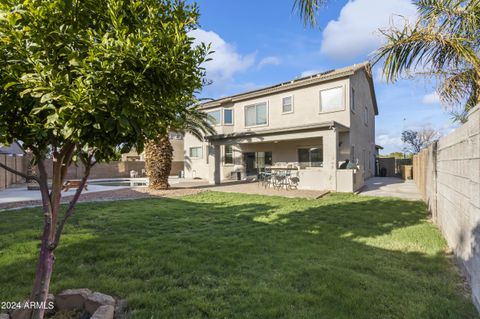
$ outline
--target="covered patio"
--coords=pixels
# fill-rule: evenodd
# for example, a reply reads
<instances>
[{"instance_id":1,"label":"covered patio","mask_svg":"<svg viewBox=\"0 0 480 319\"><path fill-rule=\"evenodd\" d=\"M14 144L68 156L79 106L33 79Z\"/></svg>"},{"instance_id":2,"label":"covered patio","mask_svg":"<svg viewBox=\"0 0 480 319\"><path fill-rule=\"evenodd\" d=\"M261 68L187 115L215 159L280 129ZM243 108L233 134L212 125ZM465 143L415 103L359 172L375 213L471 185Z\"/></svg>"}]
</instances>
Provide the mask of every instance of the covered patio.
<instances>
[{"instance_id":1,"label":"covered patio","mask_svg":"<svg viewBox=\"0 0 480 319\"><path fill-rule=\"evenodd\" d=\"M339 164L350 157L349 136L349 129L333 121L319 124L281 129L269 129L233 134L224 134L211 136L207 138L209 142L208 155L209 183L218 185L225 181L234 180L255 180L263 169L268 168L283 167L295 170L299 180L297 188L301 190L326 190L351 192L361 187L358 182L361 178L355 178L357 170L338 170Z\"/></svg>"}]
</instances>

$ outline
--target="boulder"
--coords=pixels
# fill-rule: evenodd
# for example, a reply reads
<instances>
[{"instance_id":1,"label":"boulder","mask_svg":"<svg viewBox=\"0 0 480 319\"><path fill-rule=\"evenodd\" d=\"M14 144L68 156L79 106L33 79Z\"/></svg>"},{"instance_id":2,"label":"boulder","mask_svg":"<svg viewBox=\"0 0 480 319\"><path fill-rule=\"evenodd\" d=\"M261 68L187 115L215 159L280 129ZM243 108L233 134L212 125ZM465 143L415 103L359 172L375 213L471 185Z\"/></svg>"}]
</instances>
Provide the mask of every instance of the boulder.
<instances>
[{"instance_id":1,"label":"boulder","mask_svg":"<svg viewBox=\"0 0 480 319\"><path fill-rule=\"evenodd\" d=\"M114 317L114 307L111 305L102 305L100 306L99 306L90 319L113 319Z\"/></svg>"},{"instance_id":2,"label":"boulder","mask_svg":"<svg viewBox=\"0 0 480 319\"><path fill-rule=\"evenodd\" d=\"M114 298L112 296L104 294L97 292L93 292L95 293L90 294L87 299L85 303L85 309L88 313L93 314L95 313L97 309L101 306L106 305L112 306L112 308L114 308L116 303Z\"/></svg>"},{"instance_id":3,"label":"boulder","mask_svg":"<svg viewBox=\"0 0 480 319\"><path fill-rule=\"evenodd\" d=\"M22 309L17 309L13 310L10 316L11 319L30 319L31 314L32 310L31 309L27 309L21 308Z\"/></svg>"},{"instance_id":4,"label":"boulder","mask_svg":"<svg viewBox=\"0 0 480 319\"><path fill-rule=\"evenodd\" d=\"M116 301L115 312L115 316L114 314L115 319L125 319L128 317L127 310L128 306L127 301L126 299L121 299Z\"/></svg>"},{"instance_id":5,"label":"boulder","mask_svg":"<svg viewBox=\"0 0 480 319\"><path fill-rule=\"evenodd\" d=\"M69 289L65 290L56 296L55 301L56 309L62 310L83 309L85 305L87 299L93 292L89 289L84 288L80 289Z\"/></svg>"},{"instance_id":6,"label":"boulder","mask_svg":"<svg viewBox=\"0 0 480 319\"><path fill-rule=\"evenodd\" d=\"M0 313L0 319L10 319L10 318L9 314L4 313Z\"/></svg>"}]
</instances>

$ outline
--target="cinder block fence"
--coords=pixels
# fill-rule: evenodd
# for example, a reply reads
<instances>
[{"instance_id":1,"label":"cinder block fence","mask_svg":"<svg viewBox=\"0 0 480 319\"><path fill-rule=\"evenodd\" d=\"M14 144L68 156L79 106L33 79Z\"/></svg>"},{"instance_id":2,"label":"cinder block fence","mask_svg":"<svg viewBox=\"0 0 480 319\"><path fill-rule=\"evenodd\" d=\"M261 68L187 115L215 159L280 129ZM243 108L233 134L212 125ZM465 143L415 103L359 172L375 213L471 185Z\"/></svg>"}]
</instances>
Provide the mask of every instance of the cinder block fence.
<instances>
[{"instance_id":1,"label":"cinder block fence","mask_svg":"<svg viewBox=\"0 0 480 319\"><path fill-rule=\"evenodd\" d=\"M413 171L414 179L432 215L434 222L438 225L462 267L472 289L473 301L480 312L480 105L477 105L469 114L468 122L464 124L449 135L444 137L414 157L413 164Z\"/></svg>"}]
</instances>

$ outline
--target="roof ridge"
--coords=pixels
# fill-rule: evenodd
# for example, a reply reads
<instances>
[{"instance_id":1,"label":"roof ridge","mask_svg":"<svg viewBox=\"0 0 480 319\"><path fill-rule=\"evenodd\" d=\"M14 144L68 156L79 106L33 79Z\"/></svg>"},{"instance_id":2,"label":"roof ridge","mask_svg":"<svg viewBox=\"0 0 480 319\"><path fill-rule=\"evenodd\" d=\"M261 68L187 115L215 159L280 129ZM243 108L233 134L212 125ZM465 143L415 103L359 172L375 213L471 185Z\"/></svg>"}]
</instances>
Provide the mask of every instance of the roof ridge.
<instances>
[{"instance_id":1,"label":"roof ridge","mask_svg":"<svg viewBox=\"0 0 480 319\"><path fill-rule=\"evenodd\" d=\"M371 68L371 65L369 61L363 61L363 62L340 68L325 71L304 77L294 79L269 86L232 95L206 102L200 105L205 107L214 106L223 102L228 102L235 98L239 98L243 96L251 95L256 93L261 94L262 92L267 93L272 90L283 87L289 87L295 84L308 84L311 82L316 82L316 80L327 80L331 77L344 75L344 73L355 72L363 68Z\"/></svg>"}]
</instances>

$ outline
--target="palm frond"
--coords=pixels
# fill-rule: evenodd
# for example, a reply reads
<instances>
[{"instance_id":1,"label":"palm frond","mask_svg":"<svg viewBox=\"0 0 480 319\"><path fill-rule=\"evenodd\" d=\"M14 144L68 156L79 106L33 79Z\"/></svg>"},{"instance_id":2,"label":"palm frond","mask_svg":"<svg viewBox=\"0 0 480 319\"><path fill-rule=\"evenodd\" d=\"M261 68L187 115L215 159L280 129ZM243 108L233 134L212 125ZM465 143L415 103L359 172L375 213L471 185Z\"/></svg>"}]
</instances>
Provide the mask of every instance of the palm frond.
<instances>
[{"instance_id":1,"label":"palm frond","mask_svg":"<svg viewBox=\"0 0 480 319\"><path fill-rule=\"evenodd\" d=\"M292 11L297 11L299 15L302 19L305 26L309 25L313 27L317 25L317 13L320 8L326 4L326 0L295 0Z\"/></svg>"}]
</instances>

